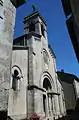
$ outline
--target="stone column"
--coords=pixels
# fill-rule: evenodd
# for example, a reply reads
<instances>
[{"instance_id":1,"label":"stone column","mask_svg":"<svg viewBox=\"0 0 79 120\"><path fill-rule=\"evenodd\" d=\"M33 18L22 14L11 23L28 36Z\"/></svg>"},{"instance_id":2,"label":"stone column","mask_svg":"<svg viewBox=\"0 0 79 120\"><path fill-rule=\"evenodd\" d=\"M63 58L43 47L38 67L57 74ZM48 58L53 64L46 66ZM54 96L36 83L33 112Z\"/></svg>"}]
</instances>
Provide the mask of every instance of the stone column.
<instances>
[{"instance_id":1,"label":"stone column","mask_svg":"<svg viewBox=\"0 0 79 120\"><path fill-rule=\"evenodd\" d=\"M52 104L51 101L52 103L51 99L51 95L48 95L49 103L49 113L51 117L52 115Z\"/></svg>"},{"instance_id":2,"label":"stone column","mask_svg":"<svg viewBox=\"0 0 79 120\"><path fill-rule=\"evenodd\" d=\"M55 102L53 94L52 96L52 112L54 116L55 114Z\"/></svg>"},{"instance_id":3,"label":"stone column","mask_svg":"<svg viewBox=\"0 0 79 120\"><path fill-rule=\"evenodd\" d=\"M46 116L49 116L49 112L48 108L49 110L48 103L48 96L46 94L46 104L45 102L46 110Z\"/></svg>"},{"instance_id":4,"label":"stone column","mask_svg":"<svg viewBox=\"0 0 79 120\"><path fill-rule=\"evenodd\" d=\"M62 95L63 107L63 114L66 115L66 111L65 100L64 93L62 89Z\"/></svg>"},{"instance_id":5,"label":"stone column","mask_svg":"<svg viewBox=\"0 0 79 120\"><path fill-rule=\"evenodd\" d=\"M60 112L59 107L58 95L54 95L55 101L55 110L56 116L58 116Z\"/></svg>"},{"instance_id":6,"label":"stone column","mask_svg":"<svg viewBox=\"0 0 79 120\"><path fill-rule=\"evenodd\" d=\"M60 111L62 115L64 111L63 104L63 99L61 93L59 97Z\"/></svg>"},{"instance_id":7,"label":"stone column","mask_svg":"<svg viewBox=\"0 0 79 120\"><path fill-rule=\"evenodd\" d=\"M28 113L28 118L30 118L30 116L34 114L34 90L28 90L28 111L27 115Z\"/></svg>"}]
</instances>

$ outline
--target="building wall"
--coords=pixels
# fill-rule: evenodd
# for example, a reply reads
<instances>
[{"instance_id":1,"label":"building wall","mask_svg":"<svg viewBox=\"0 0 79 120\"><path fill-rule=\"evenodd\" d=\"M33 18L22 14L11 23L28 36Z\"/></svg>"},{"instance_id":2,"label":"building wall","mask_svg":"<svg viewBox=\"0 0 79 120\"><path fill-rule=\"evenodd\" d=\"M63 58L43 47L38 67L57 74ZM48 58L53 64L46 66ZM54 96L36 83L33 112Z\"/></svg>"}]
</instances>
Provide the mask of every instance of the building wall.
<instances>
[{"instance_id":1,"label":"building wall","mask_svg":"<svg viewBox=\"0 0 79 120\"><path fill-rule=\"evenodd\" d=\"M78 62L79 62L79 53L78 55L79 47L79 14L78 16L79 10L79 1L77 0L61 0L62 2L62 3L66 17L66 22L69 34L70 35L71 41L73 45L73 47L75 51Z\"/></svg>"},{"instance_id":2,"label":"building wall","mask_svg":"<svg viewBox=\"0 0 79 120\"><path fill-rule=\"evenodd\" d=\"M10 1L11 0L0 0L0 2L3 4L0 4L0 110L2 110L7 109L8 95L10 75L10 70L11 60L12 44L14 32L15 16L16 10L15 8Z\"/></svg>"},{"instance_id":3,"label":"building wall","mask_svg":"<svg viewBox=\"0 0 79 120\"><path fill-rule=\"evenodd\" d=\"M74 31L73 29L71 34L72 34L73 37L73 31L75 35L75 37L71 39L73 40L71 41L75 41L74 42L73 45L74 43L74 47L76 55L78 61L79 63L79 53L78 55L79 47L79 1L77 0L70 0L70 3L72 11L72 15L73 19L72 18L73 25L74 29L73 27ZM76 39L75 38L76 36ZM75 40L74 40L74 39L75 39Z\"/></svg>"},{"instance_id":4,"label":"building wall","mask_svg":"<svg viewBox=\"0 0 79 120\"><path fill-rule=\"evenodd\" d=\"M75 108L76 100L78 93L78 78L74 76L76 75L74 75L63 72L57 72L58 76L59 79L62 85L65 99L66 105L66 110L74 110Z\"/></svg>"},{"instance_id":5,"label":"building wall","mask_svg":"<svg viewBox=\"0 0 79 120\"><path fill-rule=\"evenodd\" d=\"M48 119L46 118L53 119L55 116L55 120L56 119L65 115L65 108L63 100L62 87L58 79L56 72L56 61L53 55L49 49L47 44L45 45L44 43L45 39L43 36L42 39L31 35L29 39L27 39L27 44L29 47L28 51L26 51L22 50L22 46L17 50L13 50L12 61L12 67L14 66L15 65L19 66L19 68L21 68L23 74L25 73L25 76L23 75L24 81L22 81L22 84L26 85L26 87L25 89L23 86L22 90L20 87L20 93L19 91L13 92L15 91L11 88L9 94L9 99L8 114L11 118L16 119L22 119L28 115L28 117L34 114L40 115L41 119ZM52 100L50 94L48 98L48 96L47 93L43 87L43 82L45 78L48 78L52 87L51 93L52 92L56 94L52 94ZM47 102L46 103L46 113L44 112L43 103L43 95L46 95ZM48 59L48 65L44 60L44 55L43 50L47 50L46 51L48 54L48 56L46 56ZM30 89L33 85L38 87L34 87L33 89ZM28 85L29 87L28 92L26 89ZM48 101L50 101L50 103L48 106ZM14 69L13 68L12 69L12 74ZM43 40L43 45L42 43ZM17 92L17 96L16 93ZM16 98L14 97L16 96ZM25 104L25 108L24 106ZM26 81L26 84L25 83ZM63 110L60 110L61 109Z\"/></svg>"},{"instance_id":6,"label":"building wall","mask_svg":"<svg viewBox=\"0 0 79 120\"><path fill-rule=\"evenodd\" d=\"M69 109L73 109L74 111L76 101L75 97L75 93L73 84L69 84L63 81L62 83L61 81L63 88L64 93L66 104L66 109L68 110Z\"/></svg>"},{"instance_id":7,"label":"building wall","mask_svg":"<svg viewBox=\"0 0 79 120\"><path fill-rule=\"evenodd\" d=\"M60 80L57 80L58 92L59 93L61 94L58 96L59 104L60 116L66 115L66 109L65 100L64 91L62 86L60 82L58 81Z\"/></svg>"},{"instance_id":8,"label":"building wall","mask_svg":"<svg viewBox=\"0 0 79 120\"><path fill-rule=\"evenodd\" d=\"M27 94L28 78L28 50L24 49L26 50L13 50L12 58L12 62L11 75L11 77L13 73L14 75L14 70L18 70L19 74L20 75L18 75L20 79L19 79L18 83L19 81L19 89L17 90L15 90L12 88L13 78L11 79L10 84L9 96L8 107L8 116L9 116L13 119L19 119L17 120L21 119L25 118L25 117L27 113L27 110L28 106L27 108L28 102Z\"/></svg>"},{"instance_id":9,"label":"building wall","mask_svg":"<svg viewBox=\"0 0 79 120\"><path fill-rule=\"evenodd\" d=\"M45 35L44 37L43 34L41 31L41 25L42 23L44 27L46 30L46 26L42 20L38 13L37 13L36 17L34 16L36 23L35 30L37 31L31 31L30 33L26 26L30 23L34 21L34 19L30 18L30 22L26 21L24 21L25 27L25 35L27 32L27 39L25 39L27 44L28 50L29 51L24 51L23 48L23 46L18 46L16 42L15 43L15 48L19 48L14 50L13 49L12 62L12 77L10 82L12 87L12 81L16 78L18 79L21 78L21 74L16 77L16 74L14 77L14 69L18 69L17 66L22 70L22 74L24 74L21 83L21 84L23 84L22 90L20 87L19 90L20 91L14 90L13 86L10 90L9 95L9 110L8 115L12 118L16 120L17 118L17 120L26 118L28 115L28 118L33 117L34 115L40 116L40 119L44 120L45 118L46 120L48 119L50 120L55 118L56 119L57 119L65 115L65 108L63 100L62 87L58 79L56 71L56 60L54 55L50 48L48 46L47 34L46 31L44 31ZM39 29L39 30L37 29L38 27ZM62 108L62 110L59 109ZM26 47L25 45L24 48Z\"/></svg>"},{"instance_id":10,"label":"building wall","mask_svg":"<svg viewBox=\"0 0 79 120\"><path fill-rule=\"evenodd\" d=\"M70 0L70 4L71 4L72 11L74 18L76 26L79 32L79 13L78 15L79 11L79 1L77 0ZM79 36L78 35L78 37L79 37Z\"/></svg>"},{"instance_id":11,"label":"building wall","mask_svg":"<svg viewBox=\"0 0 79 120\"><path fill-rule=\"evenodd\" d=\"M38 87L43 89L43 82L45 78L44 75L49 74L50 77L51 75L50 82L52 86L52 90L54 93L58 93L58 84L60 84L58 81L57 83L58 79L56 73L56 61L54 57L50 51L49 53L48 43L47 41L43 36L40 38L34 36L33 35L31 39L29 39L28 43L31 48L28 48L32 50L31 53L32 63L31 70L32 74L31 75L31 80L30 78L31 82L30 83L34 85L38 86ZM52 98L52 103L49 108L47 104L46 107L47 107L46 112L46 116L55 117L57 120L58 116L62 116L65 115L65 107L63 104L63 98L61 101L58 100L61 98L57 95L53 95ZM45 94L48 100L48 97L46 93L41 90L39 90L35 88L32 92L34 92L34 99L32 95L32 102L33 106L32 106L33 108L30 107L29 112L30 110L30 112L34 112L40 116L42 120L44 116L45 118L45 114L43 108L43 94ZM47 52L48 56L46 56L48 60L48 64L45 63L44 58L44 53L43 55L44 50ZM61 104L59 107L59 102L60 102L61 102L62 106L64 106L62 109L63 112L60 111L60 108ZM61 97L62 95L61 90L60 92L59 91ZM51 111L51 113L49 116L49 111ZM61 85L59 85L60 87L61 89ZM30 104L28 105L30 106ZM53 107L53 111L52 108ZM53 106L52 105L53 103ZM34 111L31 111L32 110Z\"/></svg>"}]
</instances>

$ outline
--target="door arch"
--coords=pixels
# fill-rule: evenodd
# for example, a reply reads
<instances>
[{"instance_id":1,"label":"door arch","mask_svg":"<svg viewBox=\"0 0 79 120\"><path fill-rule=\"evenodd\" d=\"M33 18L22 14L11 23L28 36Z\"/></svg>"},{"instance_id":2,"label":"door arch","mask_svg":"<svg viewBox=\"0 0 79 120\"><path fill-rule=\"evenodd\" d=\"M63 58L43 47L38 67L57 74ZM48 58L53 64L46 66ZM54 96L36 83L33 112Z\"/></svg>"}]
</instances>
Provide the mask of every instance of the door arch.
<instances>
[{"instance_id":1,"label":"door arch","mask_svg":"<svg viewBox=\"0 0 79 120\"><path fill-rule=\"evenodd\" d=\"M42 73L44 74L41 75L41 78L40 87L43 88L44 92L43 93L42 99L43 101L42 105L43 103L43 108L42 106L43 112L46 113L44 114L48 116L51 115L52 117L53 113L53 106L54 108L53 104L54 102L53 101L53 97L51 93L53 93L51 92L55 90L55 84L53 79L51 75L46 71Z\"/></svg>"},{"instance_id":2,"label":"door arch","mask_svg":"<svg viewBox=\"0 0 79 120\"><path fill-rule=\"evenodd\" d=\"M40 84L39 82L41 88L45 88L43 87L43 83L45 79L49 79L47 80L49 81L51 85L51 89L54 90L55 84L54 86L54 81L52 77L49 73L49 72L46 71L42 73L41 78L41 83L39 80Z\"/></svg>"},{"instance_id":3,"label":"door arch","mask_svg":"<svg viewBox=\"0 0 79 120\"><path fill-rule=\"evenodd\" d=\"M47 110L46 109L52 109L50 108L51 106L50 105L52 101L51 100L49 100L49 97L47 93L48 91L51 91L52 88L51 84L49 80L47 77L43 80L43 87L46 91L45 94L43 94L43 111L44 111L45 115ZM48 108L47 108L48 105ZM51 98L50 99L51 99Z\"/></svg>"}]
</instances>

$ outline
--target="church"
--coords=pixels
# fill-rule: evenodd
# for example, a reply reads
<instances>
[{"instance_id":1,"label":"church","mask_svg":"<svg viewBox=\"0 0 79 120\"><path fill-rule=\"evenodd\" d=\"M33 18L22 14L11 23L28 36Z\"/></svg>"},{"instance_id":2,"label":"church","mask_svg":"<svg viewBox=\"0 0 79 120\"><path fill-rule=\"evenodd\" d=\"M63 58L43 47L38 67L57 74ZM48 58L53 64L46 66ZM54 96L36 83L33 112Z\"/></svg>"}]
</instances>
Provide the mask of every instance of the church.
<instances>
[{"instance_id":1,"label":"church","mask_svg":"<svg viewBox=\"0 0 79 120\"><path fill-rule=\"evenodd\" d=\"M51 47L48 43L47 32L47 27L46 23L43 18L40 14L39 11L36 11L31 14L25 17L24 20L24 34L13 41L12 59L11 68L11 72L10 87L9 91L8 108L8 116L9 120L25 120L30 119L37 120L57 120L65 116L66 115L65 100L62 86L58 79L58 77L56 71L56 57Z\"/></svg>"}]
</instances>

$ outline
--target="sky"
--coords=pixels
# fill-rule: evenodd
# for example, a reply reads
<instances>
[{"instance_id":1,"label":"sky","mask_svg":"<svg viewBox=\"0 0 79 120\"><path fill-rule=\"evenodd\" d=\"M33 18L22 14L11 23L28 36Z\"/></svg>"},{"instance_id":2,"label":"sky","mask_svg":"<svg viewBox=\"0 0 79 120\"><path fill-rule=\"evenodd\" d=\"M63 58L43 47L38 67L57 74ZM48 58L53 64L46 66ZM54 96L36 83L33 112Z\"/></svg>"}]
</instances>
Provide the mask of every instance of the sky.
<instances>
[{"instance_id":1,"label":"sky","mask_svg":"<svg viewBox=\"0 0 79 120\"><path fill-rule=\"evenodd\" d=\"M62 70L60 69L64 69L64 72L68 73L73 74L79 77L79 64L76 57L71 41L68 33L67 27L65 22L66 20L63 9L62 5L61 0L27 0L26 4L22 5L21 7L17 8L16 13L16 20L15 29L15 33L14 37L16 38L20 36L21 35L23 35L24 31L24 27L23 23L24 17L30 14L31 12L32 14L32 5L35 5L37 10L39 10L41 15L44 19L45 20L47 25L48 41L52 48L56 56L56 62L57 70L60 71Z\"/></svg>"}]
</instances>

